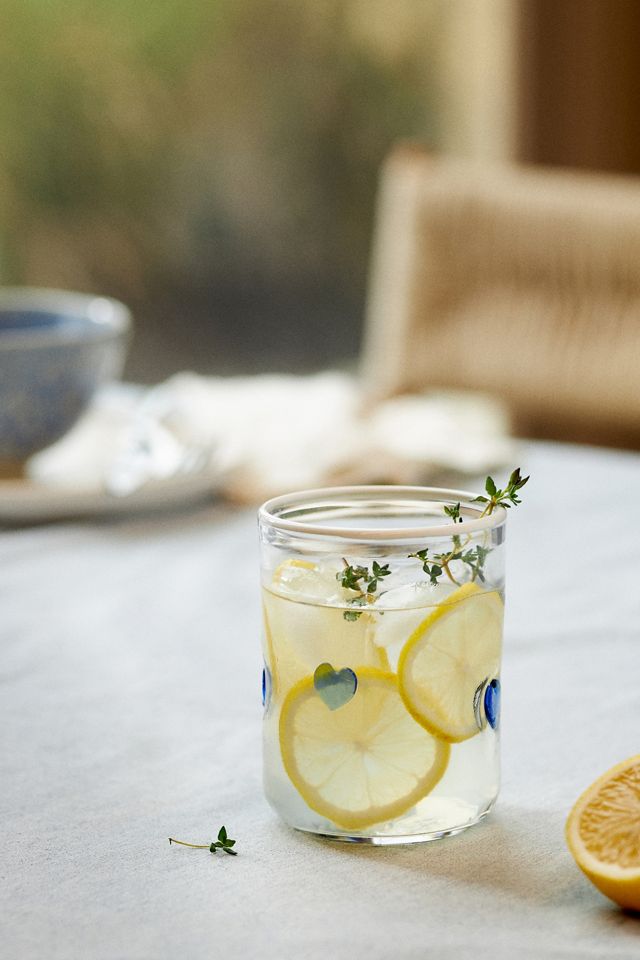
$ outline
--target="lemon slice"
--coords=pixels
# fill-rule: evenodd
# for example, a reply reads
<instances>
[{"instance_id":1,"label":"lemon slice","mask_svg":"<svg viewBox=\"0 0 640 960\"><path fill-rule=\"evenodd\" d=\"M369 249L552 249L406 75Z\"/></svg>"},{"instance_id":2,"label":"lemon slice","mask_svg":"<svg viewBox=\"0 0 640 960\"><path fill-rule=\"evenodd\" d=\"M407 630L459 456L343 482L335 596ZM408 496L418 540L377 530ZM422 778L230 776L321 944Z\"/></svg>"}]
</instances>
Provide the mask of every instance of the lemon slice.
<instances>
[{"instance_id":1,"label":"lemon slice","mask_svg":"<svg viewBox=\"0 0 640 960\"><path fill-rule=\"evenodd\" d=\"M307 677L290 690L283 704L279 725L281 753L286 772L308 806L341 828L355 830L395 818L408 810L431 791L443 775L449 759L449 745L431 735L408 714L399 695L395 675L371 668L353 667L357 677L356 692L348 703L332 712L314 689L313 677Z\"/></svg>"},{"instance_id":2,"label":"lemon slice","mask_svg":"<svg viewBox=\"0 0 640 960\"><path fill-rule=\"evenodd\" d=\"M480 731L476 714L478 695L486 681L496 678L499 671L502 640L503 602L497 592L483 590L474 583L468 583L458 589L439 605L417 628L403 647L398 662L399 689L407 709L420 724L433 733L451 742L464 741Z\"/></svg>"},{"instance_id":3,"label":"lemon slice","mask_svg":"<svg viewBox=\"0 0 640 960\"><path fill-rule=\"evenodd\" d=\"M336 668L351 667L357 663L387 670L388 662L385 650L375 645L375 625L372 618L365 612L355 620L344 620L344 609L335 604L345 603L344 592L336 579L335 572L338 568L325 567L305 561L291 559L284 562L275 571L271 587L263 590L266 655L272 677L274 694L287 691L294 683L312 673L321 661L331 662Z\"/></svg>"},{"instance_id":4,"label":"lemon slice","mask_svg":"<svg viewBox=\"0 0 640 960\"><path fill-rule=\"evenodd\" d=\"M616 765L601 776L581 795L572 809L566 824L567 844L579 867L602 893L623 907L640 911L640 755L636 755Z\"/></svg>"}]
</instances>

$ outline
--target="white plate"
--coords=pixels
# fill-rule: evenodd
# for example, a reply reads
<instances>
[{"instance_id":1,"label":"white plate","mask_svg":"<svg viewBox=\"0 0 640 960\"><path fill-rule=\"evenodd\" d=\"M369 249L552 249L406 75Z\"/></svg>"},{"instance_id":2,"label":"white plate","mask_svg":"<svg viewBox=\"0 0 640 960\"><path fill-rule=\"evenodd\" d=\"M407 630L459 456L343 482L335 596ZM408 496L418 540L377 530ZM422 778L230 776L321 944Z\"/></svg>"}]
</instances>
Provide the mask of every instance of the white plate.
<instances>
[{"instance_id":1,"label":"white plate","mask_svg":"<svg viewBox=\"0 0 640 960\"><path fill-rule=\"evenodd\" d=\"M28 479L0 480L0 523L9 524L40 522L70 518L126 515L132 513L171 507L203 500L216 494L216 478L205 472L194 474L179 475L166 479L149 481L144 486L125 496L117 496L95 486L77 486L47 484Z\"/></svg>"}]
</instances>

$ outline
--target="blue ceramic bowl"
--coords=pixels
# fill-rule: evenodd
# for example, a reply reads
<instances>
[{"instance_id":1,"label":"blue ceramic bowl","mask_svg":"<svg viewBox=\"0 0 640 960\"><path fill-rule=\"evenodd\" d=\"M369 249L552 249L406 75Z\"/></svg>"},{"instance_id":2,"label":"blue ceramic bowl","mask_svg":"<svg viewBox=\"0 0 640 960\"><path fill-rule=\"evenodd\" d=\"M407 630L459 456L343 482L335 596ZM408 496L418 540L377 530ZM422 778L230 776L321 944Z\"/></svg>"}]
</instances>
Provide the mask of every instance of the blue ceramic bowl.
<instances>
[{"instance_id":1,"label":"blue ceramic bowl","mask_svg":"<svg viewBox=\"0 0 640 960\"><path fill-rule=\"evenodd\" d=\"M31 454L48 446L67 432L85 409L99 385L121 375L131 324L130 313L124 305L112 299L53 290L0 287L0 463L23 462Z\"/></svg>"}]
</instances>

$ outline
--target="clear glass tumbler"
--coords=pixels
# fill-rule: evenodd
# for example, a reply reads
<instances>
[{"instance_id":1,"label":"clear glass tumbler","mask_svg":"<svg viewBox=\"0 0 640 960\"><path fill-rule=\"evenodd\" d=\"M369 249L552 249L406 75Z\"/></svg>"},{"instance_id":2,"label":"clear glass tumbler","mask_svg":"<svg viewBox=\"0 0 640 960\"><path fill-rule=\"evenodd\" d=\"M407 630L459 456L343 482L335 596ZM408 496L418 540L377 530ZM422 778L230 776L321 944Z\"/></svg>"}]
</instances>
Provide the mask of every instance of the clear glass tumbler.
<instances>
[{"instance_id":1,"label":"clear glass tumbler","mask_svg":"<svg viewBox=\"0 0 640 960\"><path fill-rule=\"evenodd\" d=\"M467 492L419 487L369 486L313 490L271 499L259 509L264 621L264 782L267 799L283 820L295 828L339 839L378 844L430 840L459 832L487 815L496 798L499 784L500 671L504 598L505 510L499 506L488 516Z\"/></svg>"}]
</instances>

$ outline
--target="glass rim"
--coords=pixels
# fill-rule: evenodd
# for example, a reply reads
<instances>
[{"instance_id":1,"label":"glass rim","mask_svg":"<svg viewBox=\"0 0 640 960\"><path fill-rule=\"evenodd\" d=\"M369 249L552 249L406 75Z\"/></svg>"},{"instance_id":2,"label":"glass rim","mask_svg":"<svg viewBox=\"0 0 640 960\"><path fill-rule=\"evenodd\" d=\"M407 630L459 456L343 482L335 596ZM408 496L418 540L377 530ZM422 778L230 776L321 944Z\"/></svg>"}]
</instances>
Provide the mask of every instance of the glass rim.
<instances>
[{"instance_id":1,"label":"glass rim","mask_svg":"<svg viewBox=\"0 0 640 960\"><path fill-rule=\"evenodd\" d=\"M506 521L507 513L504 507L498 505L490 515L441 524L406 527L339 527L321 522L310 523L281 516L278 511L312 506L314 500L355 496L369 496L407 498L412 495L429 503L460 504L468 509L481 513L480 507L472 504L477 493L447 488L385 484L372 485L352 485L316 488L297 491L271 498L263 503L258 510L258 522L287 533L311 535L320 538L360 541L416 540L426 538L444 538L459 534L480 532L496 528Z\"/></svg>"}]
</instances>

